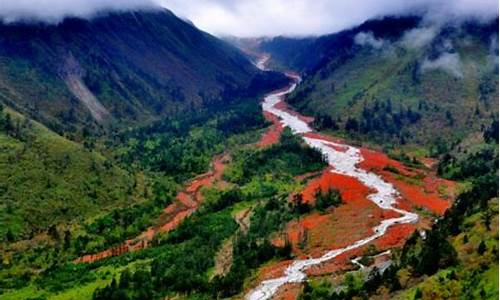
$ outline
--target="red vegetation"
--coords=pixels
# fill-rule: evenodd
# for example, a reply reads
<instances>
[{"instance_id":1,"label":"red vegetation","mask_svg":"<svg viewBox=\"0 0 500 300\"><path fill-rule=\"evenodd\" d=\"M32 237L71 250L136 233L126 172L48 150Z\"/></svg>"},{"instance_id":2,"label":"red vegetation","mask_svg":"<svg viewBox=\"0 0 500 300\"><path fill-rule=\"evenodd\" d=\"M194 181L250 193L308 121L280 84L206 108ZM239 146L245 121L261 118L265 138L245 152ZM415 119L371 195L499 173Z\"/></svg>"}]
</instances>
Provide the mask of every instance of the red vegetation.
<instances>
[{"instance_id":1,"label":"red vegetation","mask_svg":"<svg viewBox=\"0 0 500 300\"><path fill-rule=\"evenodd\" d=\"M260 140L257 144L258 147L265 147L274 144L278 142L282 133L284 129L283 125L280 122L278 118L274 115L268 112L264 112L264 115L267 120L272 122L273 123L269 128L262 136Z\"/></svg>"},{"instance_id":2,"label":"red vegetation","mask_svg":"<svg viewBox=\"0 0 500 300\"><path fill-rule=\"evenodd\" d=\"M314 266L304 272L309 276L317 276L331 274L336 273L342 271L347 271L353 269L353 265L351 263L350 258L360 256L363 254L364 248L358 248L341 254L335 258L331 260L327 261L322 264Z\"/></svg>"},{"instance_id":3,"label":"red vegetation","mask_svg":"<svg viewBox=\"0 0 500 300\"><path fill-rule=\"evenodd\" d=\"M273 299L278 300L296 300L300 294L302 290L302 288L300 284L287 284L279 288L276 294L273 298Z\"/></svg>"},{"instance_id":4,"label":"red vegetation","mask_svg":"<svg viewBox=\"0 0 500 300\"><path fill-rule=\"evenodd\" d=\"M372 191L358 180L356 178L331 172L331 169L326 169L319 178L312 180L306 187L302 193L304 201L311 203L315 203L314 195L319 187L323 192L327 192L331 188L339 190L340 193L344 202L354 202L354 204L358 204L366 198Z\"/></svg>"},{"instance_id":5,"label":"red vegetation","mask_svg":"<svg viewBox=\"0 0 500 300\"><path fill-rule=\"evenodd\" d=\"M403 181L392 182L397 188L400 192L403 198L408 201L413 205L419 207L424 207L430 211L434 213L439 215L443 215L446 210L451 206L451 202L442 198L436 190L430 191L426 191L424 187L408 184Z\"/></svg>"},{"instance_id":6,"label":"red vegetation","mask_svg":"<svg viewBox=\"0 0 500 300\"><path fill-rule=\"evenodd\" d=\"M385 153L378 152L364 148L360 148L361 153L363 160L359 165L359 167L365 170L370 171L377 173L382 170L386 167L389 166L397 169L401 174L406 175L412 175L411 171L410 171L401 163L397 161L390 159Z\"/></svg>"},{"instance_id":7,"label":"red vegetation","mask_svg":"<svg viewBox=\"0 0 500 300\"><path fill-rule=\"evenodd\" d=\"M254 281L257 283L257 282L261 282L269 279L276 278L282 276L285 270L290 266L293 261L291 260L285 260L287 261L283 261L270 264L262 267L261 270L258 275L258 280Z\"/></svg>"},{"instance_id":8,"label":"red vegetation","mask_svg":"<svg viewBox=\"0 0 500 300\"><path fill-rule=\"evenodd\" d=\"M224 161L225 157L216 157L212 163L212 170L197 177L188 184L185 189L177 194L176 201L165 208L163 212L158 219L155 226L152 226L135 238L127 240L122 244L108 249L98 253L85 255L75 260L74 263L92 263L109 257L121 255L128 252L138 251L147 247L156 234L168 232L174 229L186 218L196 211L196 209L203 200L200 190L204 187L213 185L216 181L220 181L225 167Z\"/></svg>"},{"instance_id":9,"label":"red vegetation","mask_svg":"<svg viewBox=\"0 0 500 300\"><path fill-rule=\"evenodd\" d=\"M358 240L373 234L372 228L378 224L386 217L385 212L366 198L372 191L355 178L349 176L333 173L328 169L323 172L321 176L309 182L303 192L303 200L314 204L314 195L319 187L324 193L330 188L334 188L340 191L344 204L322 214L316 212L308 215L299 220L290 222L287 226L284 234L275 238L273 244L284 244L286 238L292 245L293 252L298 255L304 257L304 255L321 256L325 251L346 246Z\"/></svg>"},{"instance_id":10,"label":"red vegetation","mask_svg":"<svg viewBox=\"0 0 500 300\"><path fill-rule=\"evenodd\" d=\"M418 227L414 224L400 224L389 227L385 235L377 239L372 243L380 250L384 250L392 248L399 247L403 246L406 240Z\"/></svg>"},{"instance_id":11,"label":"red vegetation","mask_svg":"<svg viewBox=\"0 0 500 300\"><path fill-rule=\"evenodd\" d=\"M455 186L453 182L438 178L433 174L427 171L420 170L416 171L406 167L400 162L390 159L387 155L367 149L360 149L364 159L359 165L363 169L377 173L385 180L395 186L402 196L399 206L405 209L412 209L412 206L423 207L436 214L441 215L450 207L451 203L448 199L443 199L439 192L439 188L442 187L449 191L453 191ZM398 174L383 169L390 166L398 170Z\"/></svg>"},{"instance_id":12,"label":"red vegetation","mask_svg":"<svg viewBox=\"0 0 500 300\"><path fill-rule=\"evenodd\" d=\"M319 176L308 183L302 193L303 201L314 204L314 195L319 187L324 193L330 188L335 188L340 192L344 202L341 206L322 214L316 212L308 215L299 220L290 222L286 227L285 232L273 240L274 244L283 244L286 238L292 245L293 252L300 258L317 257L322 255L328 250L340 248L373 234L372 228L380 223L384 219L400 217L398 213L390 210L383 210L367 199L368 195L374 192L355 178L349 176L333 173L328 168ZM454 183L438 178L430 171L409 168L381 153L366 149L361 149L361 154L364 159L358 167L377 174L387 181L394 185L401 195L397 206L410 211L416 206L425 208L440 215L449 207L450 201L441 197L438 189L444 186L453 191ZM402 246L407 238L417 229L427 226L429 220L424 218L416 224L401 224L390 227L384 235L371 243L380 251ZM305 272L309 275L316 276L352 269L351 258L362 255L368 245L349 251L320 265L312 267ZM273 278L283 275L284 266L279 264L274 267L270 266L262 270L264 278ZM281 289L277 297L287 297L293 294L298 290L293 286ZM341 143L341 141L314 133L306 133L305 137L318 138L332 142ZM338 151L345 151L345 147L334 147ZM391 166L393 170L388 170L386 166Z\"/></svg>"}]
</instances>

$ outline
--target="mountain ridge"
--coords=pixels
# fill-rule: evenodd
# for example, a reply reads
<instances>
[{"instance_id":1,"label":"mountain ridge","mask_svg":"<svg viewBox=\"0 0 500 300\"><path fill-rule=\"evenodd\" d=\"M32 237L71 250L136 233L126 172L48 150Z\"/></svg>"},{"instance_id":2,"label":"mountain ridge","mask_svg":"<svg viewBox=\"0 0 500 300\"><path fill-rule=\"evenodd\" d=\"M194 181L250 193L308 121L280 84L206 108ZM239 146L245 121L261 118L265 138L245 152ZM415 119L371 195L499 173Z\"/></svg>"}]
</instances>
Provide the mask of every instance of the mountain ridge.
<instances>
[{"instance_id":1,"label":"mountain ridge","mask_svg":"<svg viewBox=\"0 0 500 300\"><path fill-rule=\"evenodd\" d=\"M347 137L380 143L415 144L426 147L441 142L436 141L435 128L439 136L447 136L447 143L452 143L481 131L481 126L488 126L496 116L498 92L494 87L499 84L495 74L498 69L498 48L492 46L498 35L498 18L487 23L467 22L440 26L426 23L416 17L395 18L391 17L366 22L358 27L312 40L289 40L281 38L261 43L261 49L272 54L282 48L289 48L287 57L276 55L278 65L296 69L306 75L304 82L287 101L300 111L318 118L317 129L331 130Z\"/></svg>"},{"instance_id":2,"label":"mountain ridge","mask_svg":"<svg viewBox=\"0 0 500 300\"><path fill-rule=\"evenodd\" d=\"M168 10L146 11L120 13L110 12L90 19L68 18L57 24L12 23L0 25L0 98L6 104L41 121L53 129L61 128L71 131L86 124L97 128L108 120L128 124L147 122L174 113L188 113L215 103L222 103L238 97L247 96L246 91L252 87L255 96L263 90L256 82L263 76L238 50L178 18ZM22 83L30 84L29 88Z\"/></svg>"}]
</instances>

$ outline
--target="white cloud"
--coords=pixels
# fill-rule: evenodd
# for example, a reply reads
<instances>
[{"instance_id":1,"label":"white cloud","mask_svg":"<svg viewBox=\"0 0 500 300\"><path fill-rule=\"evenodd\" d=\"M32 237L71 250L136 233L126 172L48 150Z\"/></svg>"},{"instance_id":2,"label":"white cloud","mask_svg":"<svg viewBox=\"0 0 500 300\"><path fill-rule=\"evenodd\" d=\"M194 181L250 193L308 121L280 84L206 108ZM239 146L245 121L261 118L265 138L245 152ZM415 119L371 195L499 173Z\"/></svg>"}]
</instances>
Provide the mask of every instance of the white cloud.
<instances>
[{"instance_id":1,"label":"white cloud","mask_svg":"<svg viewBox=\"0 0 500 300\"><path fill-rule=\"evenodd\" d=\"M165 6L177 13L191 20L200 28L217 35L232 35L244 37L287 35L303 36L308 35L317 35L335 32L361 23L372 18L393 14L397 15L426 11L430 19L444 19L453 20L467 18L479 18L483 20L498 16L498 0L354 0L212 0L159 0Z\"/></svg>"},{"instance_id":2,"label":"white cloud","mask_svg":"<svg viewBox=\"0 0 500 300\"><path fill-rule=\"evenodd\" d=\"M385 43L384 39L379 39L374 36L372 32L359 32L354 38L354 42L359 45L364 46L371 46L371 47L376 49L380 49L386 46L386 41Z\"/></svg>"},{"instance_id":3,"label":"white cloud","mask_svg":"<svg viewBox=\"0 0 500 300\"><path fill-rule=\"evenodd\" d=\"M431 18L439 18L456 19L473 17L483 19L487 19L498 16L498 0L311 0L0 0L0 19L11 21L28 18L56 22L67 16L89 17L101 10L121 10L136 9L154 4L164 6L172 10L177 14L191 21L200 28L216 35L232 35L244 37L288 35L300 36L325 34L338 31L361 23L372 18L392 14L406 14L426 10Z\"/></svg>"},{"instance_id":4,"label":"white cloud","mask_svg":"<svg viewBox=\"0 0 500 300\"><path fill-rule=\"evenodd\" d=\"M10 22L28 19L37 20L41 20L49 22L58 22L63 18L68 16L81 17L87 18L92 16L97 12L106 10L123 11L134 9L143 9L158 6L155 0L0 0L0 19L6 22Z\"/></svg>"},{"instance_id":5,"label":"white cloud","mask_svg":"<svg viewBox=\"0 0 500 300\"><path fill-rule=\"evenodd\" d=\"M434 26L430 27L421 27L412 29L406 32L402 38L401 42L406 48L417 49L429 44L436 37L438 33L438 28Z\"/></svg>"},{"instance_id":6,"label":"white cloud","mask_svg":"<svg viewBox=\"0 0 500 300\"><path fill-rule=\"evenodd\" d=\"M462 64L458 53L442 53L437 59L433 60L425 59L421 66L421 71L423 72L440 69L458 78L462 78L463 76L462 68Z\"/></svg>"}]
</instances>

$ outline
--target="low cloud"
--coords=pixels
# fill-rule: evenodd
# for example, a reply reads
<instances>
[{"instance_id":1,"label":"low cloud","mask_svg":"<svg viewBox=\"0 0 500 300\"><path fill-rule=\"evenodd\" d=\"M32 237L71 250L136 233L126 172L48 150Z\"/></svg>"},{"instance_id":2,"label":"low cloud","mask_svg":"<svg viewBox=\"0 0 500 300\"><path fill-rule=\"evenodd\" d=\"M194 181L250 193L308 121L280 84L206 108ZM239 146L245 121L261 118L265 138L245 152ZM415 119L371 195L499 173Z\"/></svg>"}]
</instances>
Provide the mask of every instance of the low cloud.
<instances>
[{"instance_id":1,"label":"low cloud","mask_svg":"<svg viewBox=\"0 0 500 300\"><path fill-rule=\"evenodd\" d=\"M77 17L88 18L93 16L97 13L104 11L123 11L143 9L160 8L161 6L153 0L0 0L0 20L7 23L22 20L42 21L52 23L58 22L67 17Z\"/></svg>"},{"instance_id":2,"label":"low cloud","mask_svg":"<svg viewBox=\"0 0 500 300\"><path fill-rule=\"evenodd\" d=\"M390 15L406 15L420 13L427 15L427 19L443 21L471 19L488 20L498 16L498 0L332 0L173 0L0 0L0 19L7 22L30 19L51 22L57 22L68 16L72 16L88 18L103 10L126 11L126 10L147 8L160 5L169 9L178 15L193 22L198 27L213 34L221 36L255 37L284 35L289 36L297 36L320 35L335 32L358 25L367 20Z\"/></svg>"},{"instance_id":3,"label":"low cloud","mask_svg":"<svg viewBox=\"0 0 500 300\"><path fill-rule=\"evenodd\" d=\"M459 78L463 78L462 64L458 53L444 53L434 60L429 60L431 59L426 58L421 65L421 71L424 72L435 70L441 70L446 72L453 76Z\"/></svg>"},{"instance_id":4,"label":"low cloud","mask_svg":"<svg viewBox=\"0 0 500 300\"><path fill-rule=\"evenodd\" d=\"M434 26L429 27L421 27L409 30L404 35L401 41L402 45L407 48L412 49L418 49L423 47L431 43L438 34L438 28Z\"/></svg>"},{"instance_id":5,"label":"low cloud","mask_svg":"<svg viewBox=\"0 0 500 300\"><path fill-rule=\"evenodd\" d=\"M489 53L488 58L491 65L496 68L499 64L499 39L498 34L496 34L491 37L491 39Z\"/></svg>"},{"instance_id":6,"label":"low cloud","mask_svg":"<svg viewBox=\"0 0 500 300\"><path fill-rule=\"evenodd\" d=\"M378 38L375 37L372 32L359 32L354 38L354 43L363 46L369 46L376 49L380 49L386 46L386 42L384 39Z\"/></svg>"},{"instance_id":7,"label":"low cloud","mask_svg":"<svg viewBox=\"0 0 500 300\"><path fill-rule=\"evenodd\" d=\"M197 26L204 30L220 36L231 35L242 37L275 36L280 35L295 36L319 35L337 32L344 29L358 25L367 20L389 15L406 15L418 13L425 14L430 22L445 22L470 19L488 20L498 16L498 0L365 0L220 0L159 0L164 6L189 19Z\"/></svg>"}]
</instances>

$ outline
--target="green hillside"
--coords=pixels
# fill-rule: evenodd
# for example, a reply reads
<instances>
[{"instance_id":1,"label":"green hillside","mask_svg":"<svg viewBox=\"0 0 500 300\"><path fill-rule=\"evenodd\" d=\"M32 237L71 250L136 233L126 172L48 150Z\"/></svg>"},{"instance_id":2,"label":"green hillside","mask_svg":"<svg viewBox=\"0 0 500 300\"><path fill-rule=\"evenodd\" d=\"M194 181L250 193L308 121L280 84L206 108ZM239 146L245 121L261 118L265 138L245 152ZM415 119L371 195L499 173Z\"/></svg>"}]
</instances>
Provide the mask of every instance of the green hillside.
<instances>
[{"instance_id":1,"label":"green hillside","mask_svg":"<svg viewBox=\"0 0 500 300\"><path fill-rule=\"evenodd\" d=\"M42 125L26 118L8 109L4 109L0 114L3 125L0 132L0 146L2 150L0 156L0 203L1 207L0 220L0 234L2 238L11 241L35 236L51 226L64 222L77 222L86 217L93 216L113 207L127 205L140 201L142 197L134 187L137 178L101 155L52 132Z\"/></svg>"},{"instance_id":2,"label":"green hillside","mask_svg":"<svg viewBox=\"0 0 500 300\"><path fill-rule=\"evenodd\" d=\"M74 18L67 18L58 24L53 25L41 23L16 23L0 24L0 101L60 133L65 132L82 136L84 131L94 133L112 125L135 125L157 120L170 115L188 114L206 107L224 103L236 97L257 95L267 86L273 86L275 80L282 84L285 80L283 76L261 73L237 49L178 18L168 10L159 10L101 14L89 20Z\"/></svg>"},{"instance_id":3,"label":"green hillside","mask_svg":"<svg viewBox=\"0 0 500 300\"><path fill-rule=\"evenodd\" d=\"M0 228L0 294L7 299L23 299L46 295L53 297L84 299L90 299L95 289L109 283L112 277L123 271L123 262L108 261L96 271L94 266L76 266L70 262L83 255L95 253L120 244L127 239L135 237L157 222L165 207L172 203L177 192L186 181L207 171L214 156L249 143L256 143L266 123L257 100L261 95L254 97L235 97L220 105L200 109L189 115L179 114L142 126L132 127L101 136L83 136L81 143L69 140L44 126L4 106L0 115L0 162L3 166L0 172ZM167 249L180 259L178 252L185 248L199 250L206 257L205 249L199 246L200 237L196 235L195 244L189 243L179 248L169 242L166 248L156 248L150 252L142 252L127 266L131 267L147 258L152 260ZM221 217L209 211L202 222L219 222L221 239L234 230L232 218L225 213ZM272 73L263 76L273 78ZM214 243L210 251L216 251Z\"/></svg>"},{"instance_id":4,"label":"green hillside","mask_svg":"<svg viewBox=\"0 0 500 300\"><path fill-rule=\"evenodd\" d=\"M304 81L287 101L303 113L317 117L316 128L322 130L331 130L351 138L391 145L413 143L424 145L436 144L438 138L446 137L447 142L459 141L471 134L480 132L481 128L491 123L498 116L498 50L495 44L498 34L496 21L489 24L466 23L459 26L455 25L436 27L420 25L413 19L389 19L370 21L351 30L319 38L314 42L304 39L305 46L295 48L299 52L292 52L286 57L278 56L278 62L297 68L305 74ZM260 45L263 49L272 52L287 45L285 41L277 39ZM419 37L427 41L417 43ZM395 22L399 22L399 26L393 26ZM303 59L307 54L308 60Z\"/></svg>"}]
</instances>

